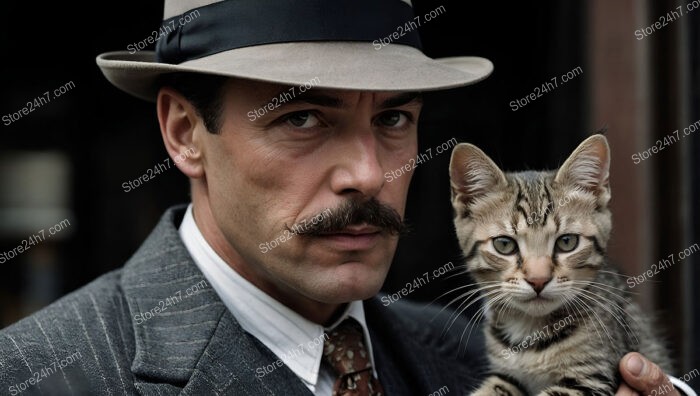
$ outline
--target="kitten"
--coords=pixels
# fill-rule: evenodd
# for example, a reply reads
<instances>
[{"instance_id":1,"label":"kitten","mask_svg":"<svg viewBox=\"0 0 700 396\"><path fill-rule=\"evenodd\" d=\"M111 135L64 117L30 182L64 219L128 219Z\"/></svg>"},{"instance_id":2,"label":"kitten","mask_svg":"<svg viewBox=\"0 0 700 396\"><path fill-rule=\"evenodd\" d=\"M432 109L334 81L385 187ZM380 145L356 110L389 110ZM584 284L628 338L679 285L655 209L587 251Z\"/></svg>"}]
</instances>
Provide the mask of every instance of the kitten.
<instances>
[{"instance_id":1,"label":"kitten","mask_svg":"<svg viewBox=\"0 0 700 396\"><path fill-rule=\"evenodd\" d=\"M486 154L472 144L460 144L452 152L450 171L456 232L466 259L467 270L477 282L478 289L467 296L484 300L480 314L486 318L484 328L492 375L472 395L613 395L621 382L617 365L626 352L638 351L666 370L671 369L668 354L651 327L650 321L630 299L619 274L607 263L606 250L611 230L611 214L607 206L611 196L608 182L610 155L607 139L601 135L594 135L583 142L557 171L503 173Z\"/></svg>"}]
</instances>

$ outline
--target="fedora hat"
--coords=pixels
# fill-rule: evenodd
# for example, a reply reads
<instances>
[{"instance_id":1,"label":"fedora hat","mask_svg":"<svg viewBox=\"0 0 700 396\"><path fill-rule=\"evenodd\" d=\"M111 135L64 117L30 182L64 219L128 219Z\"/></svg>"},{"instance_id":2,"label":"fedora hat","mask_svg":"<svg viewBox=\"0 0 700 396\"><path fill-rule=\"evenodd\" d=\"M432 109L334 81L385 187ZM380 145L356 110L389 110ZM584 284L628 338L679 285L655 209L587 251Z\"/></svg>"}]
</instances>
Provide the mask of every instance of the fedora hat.
<instances>
[{"instance_id":1,"label":"fedora hat","mask_svg":"<svg viewBox=\"0 0 700 396\"><path fill-rule=\"evenodd\" d=\"M161 75L176 72L191 72L235 77L289 85L299 85L314 81L316 87L339 89L380 91L429 91L464 86L484 79L493 71L493 65L488 59L477 57L452 57L433 59L423 54L417 28L424 21L414 15L410 0L165 0L163 22L160 28L139 42L128 44L127 50L100 54L95 60L108 81L125 92L146 100L154 101L158 91L158 80ZM142 50L149 44L156 44L155 51Z\"/></svg>"}]
</instances>

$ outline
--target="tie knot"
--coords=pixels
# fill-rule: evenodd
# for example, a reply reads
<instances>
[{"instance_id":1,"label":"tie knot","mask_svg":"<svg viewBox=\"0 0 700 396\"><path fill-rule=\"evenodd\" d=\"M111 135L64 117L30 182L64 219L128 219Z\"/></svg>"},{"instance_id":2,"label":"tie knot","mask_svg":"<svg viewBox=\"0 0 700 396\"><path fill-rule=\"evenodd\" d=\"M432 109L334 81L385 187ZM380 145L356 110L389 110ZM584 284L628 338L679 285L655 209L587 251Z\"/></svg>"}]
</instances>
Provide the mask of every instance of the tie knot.
<instances>
[{"instance_id":1,"label":"tie knot","mask_svg":"<svg viewBox=\"0 0 700 396\"><path fill-rule=\"evenodd\" d=\"M333 396L383 396L384 392L381 383L373 376L370 357L366 347L364 333L360 324L354 318L348 318L331 331L324 343L324 357L338 375L334 385Z\"/></svg>"},{"instance_id":2,"label":"tie knot","mask_svg":"<svg viewBox=\"0 0 700 396\"><path fill-rule=\"evenodd\" d=\"M370 358L364 340L364 334L361 325L354 319L348 318L331 331L324 343L324 356L326 360L335 370L338 375L341 376L372 369Z\"/></svg>"}]
</instances>

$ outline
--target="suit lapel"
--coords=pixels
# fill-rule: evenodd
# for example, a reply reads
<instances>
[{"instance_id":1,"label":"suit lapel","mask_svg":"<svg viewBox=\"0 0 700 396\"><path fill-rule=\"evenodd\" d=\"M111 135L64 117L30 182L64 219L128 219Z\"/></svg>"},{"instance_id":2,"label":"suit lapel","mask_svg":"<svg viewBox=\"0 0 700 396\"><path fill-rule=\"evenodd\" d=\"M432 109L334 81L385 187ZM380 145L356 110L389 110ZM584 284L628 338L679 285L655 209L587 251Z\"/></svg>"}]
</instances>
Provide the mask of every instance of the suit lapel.
<instances>
[{"instance_id":1,"label":"suit lapel","mask_svg":"<svg viewBox=\"0 0 700 396\"><path fill-rule=\"evenodd\" d=\"M312 395L307 387L284 364L267 375L256 377L256 369L275 363L278 358L256 339L244 331L220 299L191 258L180 238L177 228L184 213L183 207L167 211L152 233L124 268L121 283L128 305L135 336L135 351L131 369L137 378L136 386L145 391L153 386L169 384L169 388L182 389L187 394L275 394Z\"/></svg>"},{"instance_id":2,"label":"suit lapel","mask_svg":"<svg viewBox=\"0 0 700 396\"><path fill-rule=\"evenodd\" d=\"M295 374L274 355L271 351L255 338L251 336L243 330L232 315L227 311L223 316L210 343L205 350L195 369L195 373L182 391L187 394L213 394L296 395L313 396L310 391Z\"/></svg>"},{"instance_id":3,"label":"suit lapel","mask_svg":"<svg viewBox=\"0 0 700 396\"><path fill-rule=\"evenodd\" d=\"M387 308L377 307L375 300L369 300L364 303L375 361L377 368L379 379L388 395L421 394L428 394L429 384L426 383L423 371L430 368L432 354L422 354L420 362L416 361L415 354L419 354L424 347L416 344L415 338L406 336L405 328L400 329L403 319Z\"/></svg>"},{"instance_id":4,"label":"suit lapel","mask_svg":"<svg viewBox=\"0 0 700 396\"><path fill-rule=\"evenodd\" d=\"M463 353L459 353L460 336L465 325L463 321L457 320L455 325L444 337L440 334L452 316L440 314L436 309L418 307L413 303L409 309L400 308L404 303L397 303L391 308L383 306L377 298L365 301L365 308L375 360L378 367L379 379L388 395L419 394L432 394L447 385L451 393L466 395L479 380L486 365L480 347L480 337L476 336Z\"/></svg>"}]
</instances>

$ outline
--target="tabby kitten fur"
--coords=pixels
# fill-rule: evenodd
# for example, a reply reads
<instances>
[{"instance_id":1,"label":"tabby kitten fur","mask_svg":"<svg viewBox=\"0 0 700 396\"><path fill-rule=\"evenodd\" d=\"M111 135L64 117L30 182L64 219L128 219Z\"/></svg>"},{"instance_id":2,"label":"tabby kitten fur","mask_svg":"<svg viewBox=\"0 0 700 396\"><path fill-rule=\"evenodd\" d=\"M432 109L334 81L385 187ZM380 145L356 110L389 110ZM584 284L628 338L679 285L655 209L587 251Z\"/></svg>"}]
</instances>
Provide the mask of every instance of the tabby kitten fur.
<instances>
[{"instance_id":1,"label":"tabby kitten fur","mask_svg":"<svg viewBox=\"0 0 700 396\"><path fill-rule=\"evenodd\" d=\"M626 352L639 351L667 371L671 368L668 353L653 330L650 321L630 299L620 275L607 263L606 250L611 231L609 172L610 152L606 137L595 134L583 142L557 171L504 173L487 155L474 145L461 143L452 152L450 171L456 233L465 256L467 269L476 282L477 292L466 293L462 308L471 299L481 299L483 304L477 316L482 315L492 373L472 395L613 395L621 382L617 365Z\"/></svg>"}]
</instances>

